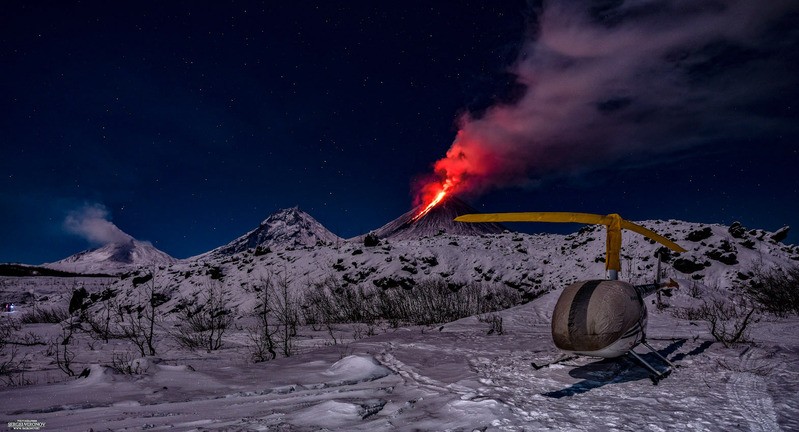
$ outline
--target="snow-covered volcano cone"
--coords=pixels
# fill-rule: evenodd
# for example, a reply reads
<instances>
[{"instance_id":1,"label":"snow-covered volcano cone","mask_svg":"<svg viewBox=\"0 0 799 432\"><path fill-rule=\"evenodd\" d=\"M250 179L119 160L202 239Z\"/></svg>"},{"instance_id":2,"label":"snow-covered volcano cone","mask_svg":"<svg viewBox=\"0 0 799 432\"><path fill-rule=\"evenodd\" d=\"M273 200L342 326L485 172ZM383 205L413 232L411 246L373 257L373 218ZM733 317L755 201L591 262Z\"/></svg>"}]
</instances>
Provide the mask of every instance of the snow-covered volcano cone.
<instances>
[{"instance_id":1,"label":"snow-covered volcano cone","mask_svg":"<svg viewBox=\"0 0 799 432\"><path fill-rule=\"evenodd\" d=\"M416 239L426 236L430 236L442 233L457 235L471 235L476 236L486 234L495 234L503 232L506 228L499 224L493 223L475 224L455 222L456 217L464 214L477 213L478 211L456 197L447 197L436 205L421 217L417 217L422 209L422 205L413 209L374 231L379 238L404 239Z\"/></svg>"}]
</instances>

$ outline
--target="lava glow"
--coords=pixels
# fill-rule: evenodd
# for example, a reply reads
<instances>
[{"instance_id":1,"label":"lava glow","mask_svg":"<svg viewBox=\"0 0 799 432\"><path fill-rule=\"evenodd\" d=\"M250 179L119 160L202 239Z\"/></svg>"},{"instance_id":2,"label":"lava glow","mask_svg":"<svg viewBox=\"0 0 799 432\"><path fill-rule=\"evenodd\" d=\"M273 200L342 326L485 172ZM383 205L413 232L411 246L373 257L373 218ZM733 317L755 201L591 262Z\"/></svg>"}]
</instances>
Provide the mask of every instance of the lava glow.
<instances>
[{"instance_id":1,"label":"lava glow","mask_svg":"<svg viewBox=\"0 0 799 432\"><path fill-rule=\"evenodd\" d=\"M437 161L434 165L435 177L427 182L421 187L417 196L417 200L420 204L421 210L413 217L412 222L416 222L427 214L437 205L447 197L470 190L473 186L473 180L480 177L485 171L486 161L491 159L483 156L483 152L474 150L481 148L476 140L468 138L462 129L444 158Z\"/></svg>"},{"instance_id":2,"label":"lava glow","mask_svg":"<svg viewBox=\"0 0 799 432\"><path fill-rule=\"evenodd\" d=\"M441 188L433 197L433 198L427 205L423 207L421 211L412 218L412 222L417 221L428 213L446 197L448 193L451 186L451 182L447 181L442 185L440 186Z\"/></svg>"}]
</instances>

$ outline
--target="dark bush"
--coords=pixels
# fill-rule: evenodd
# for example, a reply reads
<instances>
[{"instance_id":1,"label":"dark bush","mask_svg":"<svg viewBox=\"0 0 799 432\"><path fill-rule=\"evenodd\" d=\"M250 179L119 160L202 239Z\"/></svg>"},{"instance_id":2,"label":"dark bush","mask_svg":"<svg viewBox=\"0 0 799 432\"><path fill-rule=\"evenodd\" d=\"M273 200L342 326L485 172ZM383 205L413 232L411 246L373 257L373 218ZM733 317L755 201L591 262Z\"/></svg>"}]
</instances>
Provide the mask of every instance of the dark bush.
<instances>
[{"instance_id":1,"label":"dark bush","mask_svg":"<svg viewBox=\"0 0 799 432\"><path fill-rule=\"evenodd\" d=\"M209 351L221 349L223 343L222 338L224 334L233 322L234 310L229 307L230 298L228 293L220 286L206 288L197 305L187 305L181 312L181 322L178 332L174 335L176 340L183 346L190 349L203 348Z\"/></svg>"},{"instance_id":2,"label":"dark bush","mask_svg":"<svg viewBox=\"0 0 799 432\"><path fill-rule=\"evenodd\" d=\"M408 289L397 286L392 288L368 290L361 286L343 286L336 278L330 278L322 283L315 285L305 296L306 322L310 316L313 321L320 323L334 323L371 322L384 319L395 325L406 323L424 325L448 322L469 316L504 309L520 303L522 298L518 291L504 286L489 287L481 284L471 284L460 287L449 285L444 279L423 281Z\"/></svg>"},{"instance_id":3,"label":"dark bush","mask_svg":"<svg viewBox=\"0 0 799 432\"><path fill-rule=\"evenodd\" d=\"M784 270L778 268L763 272L756 272L742 287L746 295L762 307L763 311L782 317L792 314L799 314L799 267L795 267Z\"/></svg>"},{"instance_id":4,"label":"dark bush","mask_svg":"<svg viewBox=\"0 0 799 432\"><path fill-rule=\"evenodd\" d=\"M718 300L706 301L698 308L679 309L673 314L679 318L705 321L711 334L715 340L722 343L726 348L738 343L747 342L749 326L752 322L757 322L756 309L750 305Z\"/></svg>"}]
</instances>

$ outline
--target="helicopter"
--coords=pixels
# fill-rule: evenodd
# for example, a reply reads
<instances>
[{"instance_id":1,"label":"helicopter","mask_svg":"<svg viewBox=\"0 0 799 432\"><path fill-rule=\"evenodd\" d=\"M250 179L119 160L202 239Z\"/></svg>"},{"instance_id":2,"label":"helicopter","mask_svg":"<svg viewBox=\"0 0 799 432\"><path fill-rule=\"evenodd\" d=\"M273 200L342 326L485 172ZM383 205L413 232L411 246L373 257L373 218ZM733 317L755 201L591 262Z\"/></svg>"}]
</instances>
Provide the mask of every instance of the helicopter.
<instances>
[{"instance_id":1,"label":"helicopter","mask_svg":"<svg viewBox=\"0 0 799 432\"><path fill-rule=\"evenodd\" d=\"M646 340L647 309L643 299L668 287L678 287L674 280L664 283L660 282L660 260L658 260L657 278L656 283L636 286L618 279L621 268L620 258L623 228L645 236L677 252L687 252L681 246L649 229L623 219L619 214L600 215L587 213L559 212L519 212L513 213L469 214L456 217L455 222L540 222L577 223L606 226L606 279L578 281L566 287L561 294L554 308L551 325L552 337L556 347L568 354L604 358L614 358L629 355L651 372L650 377L655 385L678 367L655 350ZM670 367L661 373L633 349L641 344ZM566 355L551 363L566 360Z\"/></svg>"}]
</instances>

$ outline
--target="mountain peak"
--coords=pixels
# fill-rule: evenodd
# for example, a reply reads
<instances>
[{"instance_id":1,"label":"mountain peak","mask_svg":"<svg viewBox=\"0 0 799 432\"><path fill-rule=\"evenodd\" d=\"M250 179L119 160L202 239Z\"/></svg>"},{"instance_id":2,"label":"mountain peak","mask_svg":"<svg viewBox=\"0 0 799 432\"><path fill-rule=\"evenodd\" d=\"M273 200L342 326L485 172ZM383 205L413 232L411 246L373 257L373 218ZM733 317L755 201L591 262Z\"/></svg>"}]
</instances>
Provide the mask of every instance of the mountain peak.
<instances>
[{"instance_id":1,"label":"mountain peak","mask_svg":"<svg viewBox=\"0 0 799 432\"><path fill-rule=\"evenodd\" d=\"M148 242L142 242L130 237L129 239L107 244L101 247L80 252L53 263L44 264L47 268L84 273L116 273L128 270L129 268L163 264L170 264L178 261L164 252L156 248Z\"/></svg>"},{"instance_id":2,"label":"mountain peak","mask_svg":"<svg viewBox=\"0 0 799 432\"><path fill-rule=\"evenodd\" d=\"M341 239L329 231L310 215L296 206L278 210L261 222L257 228L249 232L227 244L211 251L209 255L229 255L260 247L265 248L309 247L322 243L331 243Z\"/></svg>"},{"instance_id":3,"label":"mountain peak","mask_svg":"<svg viewBox=\"0 0 799 432\"><path fill-rule=\"evenodd\" d=\"M442 233L461 235L473 235L496 234L501 233L506 230L502 225L495 223L472 223L454 222L455 218L461 215L480 212L456 197L449 197L442 201L418 220L413 219L421 211L421 205L415 208L373 232L379 237L397 239L416 239L426 236L430 236Z\"/></svg>"}]
</instances>

